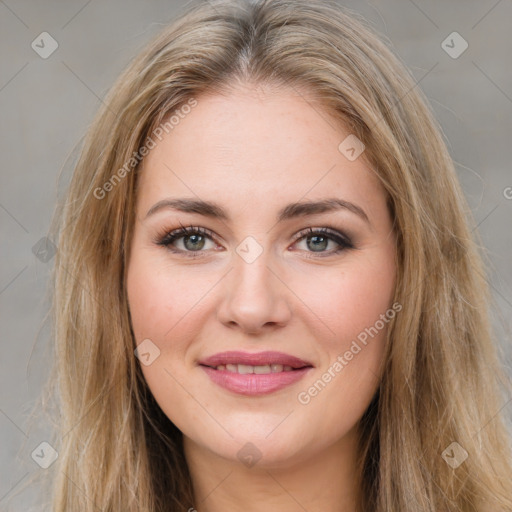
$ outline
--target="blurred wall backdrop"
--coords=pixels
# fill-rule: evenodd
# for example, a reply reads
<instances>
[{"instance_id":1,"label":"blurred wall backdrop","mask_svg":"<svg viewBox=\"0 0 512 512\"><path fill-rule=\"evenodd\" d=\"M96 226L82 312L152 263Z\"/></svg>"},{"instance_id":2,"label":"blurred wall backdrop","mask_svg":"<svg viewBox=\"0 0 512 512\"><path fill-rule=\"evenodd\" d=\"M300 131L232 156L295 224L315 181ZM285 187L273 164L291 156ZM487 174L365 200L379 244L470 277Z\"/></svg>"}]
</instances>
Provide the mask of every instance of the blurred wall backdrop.
<instances>
[{"instance_id":1,"label":"blurred wall backdrop","mask_svg":"<svg viewBox=\"0 0 512 512\"><path fill-rule=\"evenodd\" d=\"M39 424L37 431L27 431L27 416L49 371L46 357L50 340L50 326L45 318L49 305L45 290L53 258L52 248L41 245L41 239L46 236L56 199L69 180L80 141L112 82L133 56L164 25L185 9L189 3L175 0L68 0L0 0L0 44L1 177L0 200L1 251L0 282L1 341L0 404L0 509L5 510L38 510L35 484L23 487L37 472L52 471L41 466L51 462L52 449L44 444L50 427ZM444 133L488 255L492 288L497 307L493 318L509 369L511 360L512 292L512 65L511 2L503 0L375 0L369 1L339 0L346 7L362 15L389 39L400 58L406 63L431 102ZM502 405L508 415L512 415L512 400Z\"/></svg>"}]
</instances>

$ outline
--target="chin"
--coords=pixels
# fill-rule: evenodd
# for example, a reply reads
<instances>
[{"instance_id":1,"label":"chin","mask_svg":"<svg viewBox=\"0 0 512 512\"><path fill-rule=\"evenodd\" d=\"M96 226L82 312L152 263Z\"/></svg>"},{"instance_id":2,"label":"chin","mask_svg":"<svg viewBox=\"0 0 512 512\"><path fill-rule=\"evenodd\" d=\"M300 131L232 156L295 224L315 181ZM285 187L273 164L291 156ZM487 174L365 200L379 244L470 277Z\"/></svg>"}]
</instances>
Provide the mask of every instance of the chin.
<instances>
[{"instance_id":1,"label":"chin","mask_svg":"<svg viewBox=\"0 0 512 512\"><path fill-rule=\"evenodd\" d=\"M224 437L213 443L211 437L206 440L206 444L200 443L212 453L231 462L237 462L250 469L254 468L267 469L282 469L293 466L309 455L303 450L299 440L295 441L293 435L289 435L285 430L267 435L271 431L267 430L263 433L252 433L246 436L236 435L233 439ZM301 441L304 444L304 437L300 437Z\"/></svg>"}]
</instances>

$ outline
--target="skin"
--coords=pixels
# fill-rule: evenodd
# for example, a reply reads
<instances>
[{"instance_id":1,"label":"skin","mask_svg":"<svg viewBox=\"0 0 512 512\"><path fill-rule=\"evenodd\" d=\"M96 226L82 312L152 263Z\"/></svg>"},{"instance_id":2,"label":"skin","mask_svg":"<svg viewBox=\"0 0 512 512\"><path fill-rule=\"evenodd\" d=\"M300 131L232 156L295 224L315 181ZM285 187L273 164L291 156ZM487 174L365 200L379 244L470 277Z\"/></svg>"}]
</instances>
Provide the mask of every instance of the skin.
<instances>
[{"instance_id":1,"label":"skin","mask_svg":"<svg viewBox=\"0 0 512 512\"><path fill-rule=\"evenodd\" d=\"M128 301L137 345L148 338L160 349L160 355L142 371L153 395L166 415L184 433L184 449L194 486L196 511L213 512L228 510L265 511L356 511L357 484L355 479L357 424L377 389L382 365L386 327L380 330L308 404L299 403L297 395L308 388L349 348L353 340L391 307L396 274L395 239L384 191L362 157L350 162L337 148L349 132L311 100L293 90L240 84L225 94L200 95L197 106L146 156L138 187L135 225L127 274ZM301 358L315 365L302 380L268 395L254 397L235 394L214 384L198 364L200 359L227 350L259 351L278 350ZM369 223L347 209L276 222L277 211L291 202L319 199L335 196L360 206L368 217ZM178 228L182 225L201 226L215 233L215 239L206 237L198 258L188 258L156 243L158 235ZM170 198L191 197L218 202L231 216L230 222L165 208L146 218L147 211L159 200ZM331 239L316 252L310 236L294 236L309 227L328 227L348 235L356 248L333 253L340 246ZM248 235L255 239L264 252L250 264L235 251ZM236 454L249 441L261 452L261 458L250 468ZM174 247L191 254L196 246L182 238L175 241Z\"/></svg>"}]
</instances>

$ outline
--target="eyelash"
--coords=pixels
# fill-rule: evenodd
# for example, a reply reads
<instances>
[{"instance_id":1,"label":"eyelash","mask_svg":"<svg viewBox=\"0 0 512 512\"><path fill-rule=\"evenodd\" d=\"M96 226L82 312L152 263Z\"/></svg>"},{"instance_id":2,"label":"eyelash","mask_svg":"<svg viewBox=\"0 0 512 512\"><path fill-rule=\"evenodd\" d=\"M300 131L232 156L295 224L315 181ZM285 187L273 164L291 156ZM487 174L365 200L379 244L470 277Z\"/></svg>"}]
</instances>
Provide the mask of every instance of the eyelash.
<instances>
[{"instance_id":1,"label":"eyelash","mask_svg":"<svg viewBox=\"0 0 512 512\"><path fill-rule=\"evenodd\" d=\"M193 251L186 251L179 249L173 248L171 244L182 237L197 234L203 235L215 241L215 236L210 230L197 226L183 226L180 222L181 228L171 231L167 231L156 236L155 244L166 247L170 251L184 256L188 258L195 258L202 257L203 250ZM327 257L355 247L351 241L347 236L340 232L331 228L326 227L324 228L308 228L298 233L296 238L294 244L309 236L324 236L338 244L338 248L325 253L309 251L316 256L306 256L309 257Z\"/></svg>"}]
</instances>

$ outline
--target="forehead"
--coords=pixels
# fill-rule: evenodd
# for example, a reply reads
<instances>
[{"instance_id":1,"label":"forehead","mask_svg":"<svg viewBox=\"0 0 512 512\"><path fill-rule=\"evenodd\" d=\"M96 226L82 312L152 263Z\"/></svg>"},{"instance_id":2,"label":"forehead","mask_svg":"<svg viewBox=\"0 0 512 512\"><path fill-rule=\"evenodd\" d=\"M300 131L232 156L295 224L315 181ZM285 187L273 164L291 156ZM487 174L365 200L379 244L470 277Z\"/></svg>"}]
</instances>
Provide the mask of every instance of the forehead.
<instances>
[{"instance_id":1,"label":"forehead","mask_svg":"<svg viewBox=\"0 0 512 512\"><path fill-rule=\"evenodd\" d=\"M295 201L305 197L311 199L342 194L355 201L364 199L383 200L383 191L362 157L350 162L337 148L350 133L344 126L311 97L293 88L265 89L254 87L241 87L224 94L207 94L196 97L197 104L186 114L182 114L179 121L156 145L145 158L139 186L141 202L156 201L168 195L177 196L192 195L231 204L242 209L258 205Z\"/></svg>"}]
</instances>

